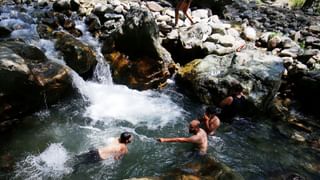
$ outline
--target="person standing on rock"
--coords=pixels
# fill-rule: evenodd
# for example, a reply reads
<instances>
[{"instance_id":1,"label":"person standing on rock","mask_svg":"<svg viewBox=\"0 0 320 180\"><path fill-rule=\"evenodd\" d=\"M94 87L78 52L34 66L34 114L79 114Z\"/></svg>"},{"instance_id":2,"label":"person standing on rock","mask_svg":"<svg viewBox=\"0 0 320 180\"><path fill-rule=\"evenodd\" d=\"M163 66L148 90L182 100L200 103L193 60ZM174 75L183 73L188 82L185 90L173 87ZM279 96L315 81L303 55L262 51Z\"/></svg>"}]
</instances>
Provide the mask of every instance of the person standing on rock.
<instances>
[{"instance_id":1,"label":"person standing on rock","mask_svg":"<svg viewBox=\"0 0 320 180\"><path fill-rule=\"evenodd\" d=\"M188 15L187 11L189 8L192 1L193 0L179 0L179 1L175 9L175 26L177 26L179 18L179 11L182 10L183 12L193 25L193 23L194 23L191 17L191 16Z\"/></svg>"},{"instance_id":2,"label":"person standing on rock","mask_svg":"<svg viewBox=\"0 0 320 180\"><path fill-rule=\"evenodd\" d=\"M190 143L195 144L197 148L197 151L193 152L196 153L193 155L198 155L202 156L206 154L207 152L208 144L207 133L201 128L200 127L200 121L196 120L192 120L189 125L189 133L194 134L190 137L185 137L167 138L162 138L156 139L160 142L171 142Z\"/></svg>"}]
</instances>

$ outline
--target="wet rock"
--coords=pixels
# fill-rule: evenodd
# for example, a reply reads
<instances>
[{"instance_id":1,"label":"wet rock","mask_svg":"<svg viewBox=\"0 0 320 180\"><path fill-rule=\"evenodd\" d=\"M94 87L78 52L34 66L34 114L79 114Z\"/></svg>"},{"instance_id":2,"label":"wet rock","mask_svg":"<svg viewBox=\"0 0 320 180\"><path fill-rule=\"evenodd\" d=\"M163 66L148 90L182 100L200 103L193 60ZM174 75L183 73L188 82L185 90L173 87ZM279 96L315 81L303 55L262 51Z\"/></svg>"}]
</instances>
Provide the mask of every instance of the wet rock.
<instances>
[{"instance_id":1,"label":"wet rock","mask_svg":"<svg viewBox=\"0 0 320 180\"><path fill-rule=\"evenodd\" d=\"M54 29L47 25L43 24L39 24L37 27L37 31L40 37L40 38L49 39L52 37Z\"/></svg>"},{"instance_id":2,"label":"wet rock","mask_svg":"<svg viewBox=\"0 0 320 180\"><path fill-rule=\"evenodd\" d=\"M70 6L72 11L78 11L80 7L80 0L70 0Z\"/></svg>"},{"instance_id":3,"label":"wet rock","mask_svg":"<svg viewBox=\"0 0 320 180\"><path fill-rule=\"evenodd\" d=\"M37 47L31 46L28 45L23 42L19 41L6 41L0 43L0 46L3 46L8 48L12 50L17 54L22 57L25 61L32 63L38 63L46 61L47 59L44 53L39 49Z\"/></svg>"},{"instance_id":4,"label":"wet rock","mask_svg":"<svg viewBox=\"0 0 320 180\"><path fill-rule=\"evenodd\" d=\"M148 2L150 1L146 2L146 6L153 12L159 12L163 10L164 8L156 2L152 1Z\"/></svg>"},{"instance_id":5,"label":"wet rock","mask_svg":"<svg viewBox=\"0 0 320 180\"><path fill-rule=\"evenodd\" d=\"M55 43L55 48L61 51L65 61L69 67L70 67L74 70L80 75L86 78L91 77L92 70L93 70L97 62L96 59L96 55L93 49L87 45L76 39L72 36L61 32L54 35L57 37L56 45Z\"/></svg>"},{"instance_id":6,"label":"wet rock","mask_svg":"<svg viewBox=\"0 0 320 180\"><path fill-rule=\"evenodd\" d=\"M115 82L128 85L133 88L140 89L156 88L168 78L170 74L170 69L174 67L174 63L169 52L160 45L159 30L154 18L151 13L151 12L145 9L135 8L131 8L125 16L125 21L121 27L122 31L117 34L106 39L104 43L103 52L107 60L111 62ZM122 64L126 64L126 66L122 66ZM121 66L117 65L121 63Z\"/></svg>"},{"instance_id":7,"label":"wet rock","mask_svg":"<svg viewBox=\"0 0 320 180\"><path fill-rule=\"evenodd\" d=\"M10 172L14 170L14 160L13 156L8 153L7 154L1 155L0 160L0 171L6 172Z\"/></svg>"},{"instance_id":8,"label":"wet rock","mask_svg":"<svg viewBox=\"0 0 320 180\"><path fill-rule=\"evenodd\" d=\"M72 86L68 68L64 66L47 60L41 53L37 53L39 49L20 42L6 42L6 46L0 45L0 103L0 111L1 123L5 121L5 124L11 124L11 122L15 120L13 118L18 117L27 113L33 112L44 106L51 105L61 99ZM45 101L48 104L44 104Z\"/></svg>"},{"instance_id":9,"label":"wet rock","mask_svg":"<svg viewBox=\"0 0 320 180\"><path fill-rule=\"evenodd\" d=\"M289 71L292 81L295 85L293 89L295 93L296 97L303 105L305 111L313 112L316 116L320 116L320 113L317 107L313 105L320 101L319 91L320 89L320 70L307 71L305 70L299 71Z\"/></svg>"},{"instance_id":10,"label":"wet rock","mask_svg":"<svg viewBox=\"0 0 320 180\"><path fill-rule=\"evenodd\" d=\"M11 30L5 27L1 26L0 27L0 38L7 37L9 37L11 33Z\"/></svg>"},{"instance_id":11,"label":"wet rock","mask_svg":"<svg viewBox=\"0 0 320 180\"><path fill-rule=\"evenodd\" d=\"M131 88L138 89L153 89L158 87L162 83L164 83L168 75L164 74L159 64L154 64L152 59L144 58L138 58L134 60L130 60L126 55L118 52L114 52L107 55L105 55L106 59L110 62L113 70L113 80L118 83L127 85Z\"/></svg>"}]
</instances>

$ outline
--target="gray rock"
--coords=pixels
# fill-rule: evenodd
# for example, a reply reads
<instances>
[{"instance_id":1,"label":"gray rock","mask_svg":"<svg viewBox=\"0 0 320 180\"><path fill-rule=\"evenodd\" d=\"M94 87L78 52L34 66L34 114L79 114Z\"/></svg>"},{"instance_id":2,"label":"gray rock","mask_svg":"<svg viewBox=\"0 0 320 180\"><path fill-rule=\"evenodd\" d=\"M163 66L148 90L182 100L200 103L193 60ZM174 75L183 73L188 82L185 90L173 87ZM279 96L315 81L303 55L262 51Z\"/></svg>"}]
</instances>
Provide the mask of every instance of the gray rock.
<instances>
[{"instance_id":1,"label":"gray rock","mask_svg":"<svg viewBox=\"0 0 320 180\"><path fill-rule=\"evenodd\" d=\"M179 32L180 39L185 49L189 49L197 47L201 47L202 44L208 37L212 32L212 30L210 26L206 23L198 23L191 27L192 28L184 29L182 27L182 31Z\"/></svg>"},{"instance_id":2,"label":"gray rock","mask_svg":"<svg viewBox=\"0 0 320 180\"><path fill-rule=\"evenodd\" d=\"M0 38L7 37L9 37L11 33L11 30L6 27L0 26Z\"/></svg>"},{"instance_id":3,"label":"gray rock","mask_svg":"<svg viewBox=\"0 0 320 180\"><path fill-rule=\"evenodd\" d=\"M313 26L309 26L309 31L313 32L314 33L320 33L320 25L311 25Z\"/></svg>"},{"instance_id":4,"label":"gray rock","mask_svg":"<svg viewBox=\"0 0 320 180\"><path fill-rule=\"evenodd\" d=\"M213 34L207 38L207 41L216 43L226 47L232 47L235 41L236 41L234 37L229 35L223 35L225 36L218 34Z\"/></svg>"},{"instance_id":5,"label":"gray rock","mask_svg":"<svg viewBox=\"0 0 320 180\"><path fill-rule=\"evenodd\" d=\"M189 63L179 71L178 80L182 79L182 82L188 82L191 86L191 90L200 101L210 104L211 103L218 104L227 94L227 89L235 82L241 83L245 88L248 93L248 98L259 110L266 111L271 105L271 103L281 84L281 77L284 70L282 59L278 57L267 55L262 52L249 50L247 50L236 54L235 56L231 55L221 56L209 55L205 58L200 60L195 60Z\"/></svg>"}]
</instances>

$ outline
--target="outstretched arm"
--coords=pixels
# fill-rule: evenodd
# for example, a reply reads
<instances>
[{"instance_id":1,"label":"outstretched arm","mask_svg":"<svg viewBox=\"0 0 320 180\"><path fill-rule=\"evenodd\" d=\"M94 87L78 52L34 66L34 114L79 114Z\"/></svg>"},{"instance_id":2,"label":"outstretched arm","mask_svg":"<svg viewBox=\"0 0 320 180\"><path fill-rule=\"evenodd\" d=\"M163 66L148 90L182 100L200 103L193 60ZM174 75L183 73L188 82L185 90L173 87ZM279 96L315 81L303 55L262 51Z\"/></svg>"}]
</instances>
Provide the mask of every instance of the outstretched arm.
<instances>
[{"instance_id":1,"label":"outstretched arm","mask_svg":"<svg viewBox=\"0 0 320 180\"><path fill-rule=\"evenodd\" d=\"M196 143L196 137L194 136L187 138L182 137L174 138L159 138L158 141L161 142L173 142L188 143Z\"/></svg>"}]
</instances>

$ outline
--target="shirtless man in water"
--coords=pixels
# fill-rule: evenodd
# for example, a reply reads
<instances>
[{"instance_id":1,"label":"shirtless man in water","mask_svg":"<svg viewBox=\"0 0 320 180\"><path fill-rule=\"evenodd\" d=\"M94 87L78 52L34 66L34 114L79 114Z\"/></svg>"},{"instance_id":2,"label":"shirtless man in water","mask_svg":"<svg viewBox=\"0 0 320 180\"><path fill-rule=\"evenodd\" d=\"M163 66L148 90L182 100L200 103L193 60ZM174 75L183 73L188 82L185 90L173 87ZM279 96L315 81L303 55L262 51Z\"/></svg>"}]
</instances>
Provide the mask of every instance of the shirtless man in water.
<instances>
[{"instance_id":1,"label":"shirtless man in water","mask_svg":"<svg viewBox=\"0 0 320 180\"><path fill-rule=\"evenodd\" d=\"M120 138L116 139L109 145L105 147L93 150L91 150L88 152L77 156L77 158L81 161L76 165L76 169L81 164L88 164L98 162L102 160L105 160L111 157L112 159L112 157L116 160L118 160L126 154L128 153L128 150L127 145L132 141L133 137L130 133L126 132L125 132L120 135Z\"/></svg>"},{"instance_id":2,"label":"shirtless man in water","mask_svg":"<svg viewBox=\"0 0 320 180\"><path fill-rule=\"evenodd\" d=\"M161 142L175 142L188 143L192 143L196 145L198 149L199 153L199 155L204 155L207 153L208 143L207 136L206 132L202 129L200 127L200 122L197 120L192 120L189 125L189 133L194 134L190 137L186 137L168 138L159 138L158 141Z\"/></svg>"},{"instance_id":3,"label":"shirtless man in water","mask_svg":"<svg viewBox=\"0 0 320 180\"><path fill-rule=\"evenodd\" d=\"M191 16L188 15L187 11L189 8L192 1L193 0L179 0L179 1L175 9L175 26L177 26L179 17L179 11L182 10L183 12L193 25L193 23L194 23L191 17Z\"/></svg>"},{"instance_id":4,"label":"shirtless man in water","mask_svg":"<svg viewBox=\"0 0 320 180\"><path fill-rule=\"evenodd\" d=\"M220 125L220 120L216 113L215 109L212 107L207 107L204 114L203 118L200 119L201 123L203 123L204 127L204 129L208 135L214 135L216 131Z\"/></svg>"}]
</instances>

